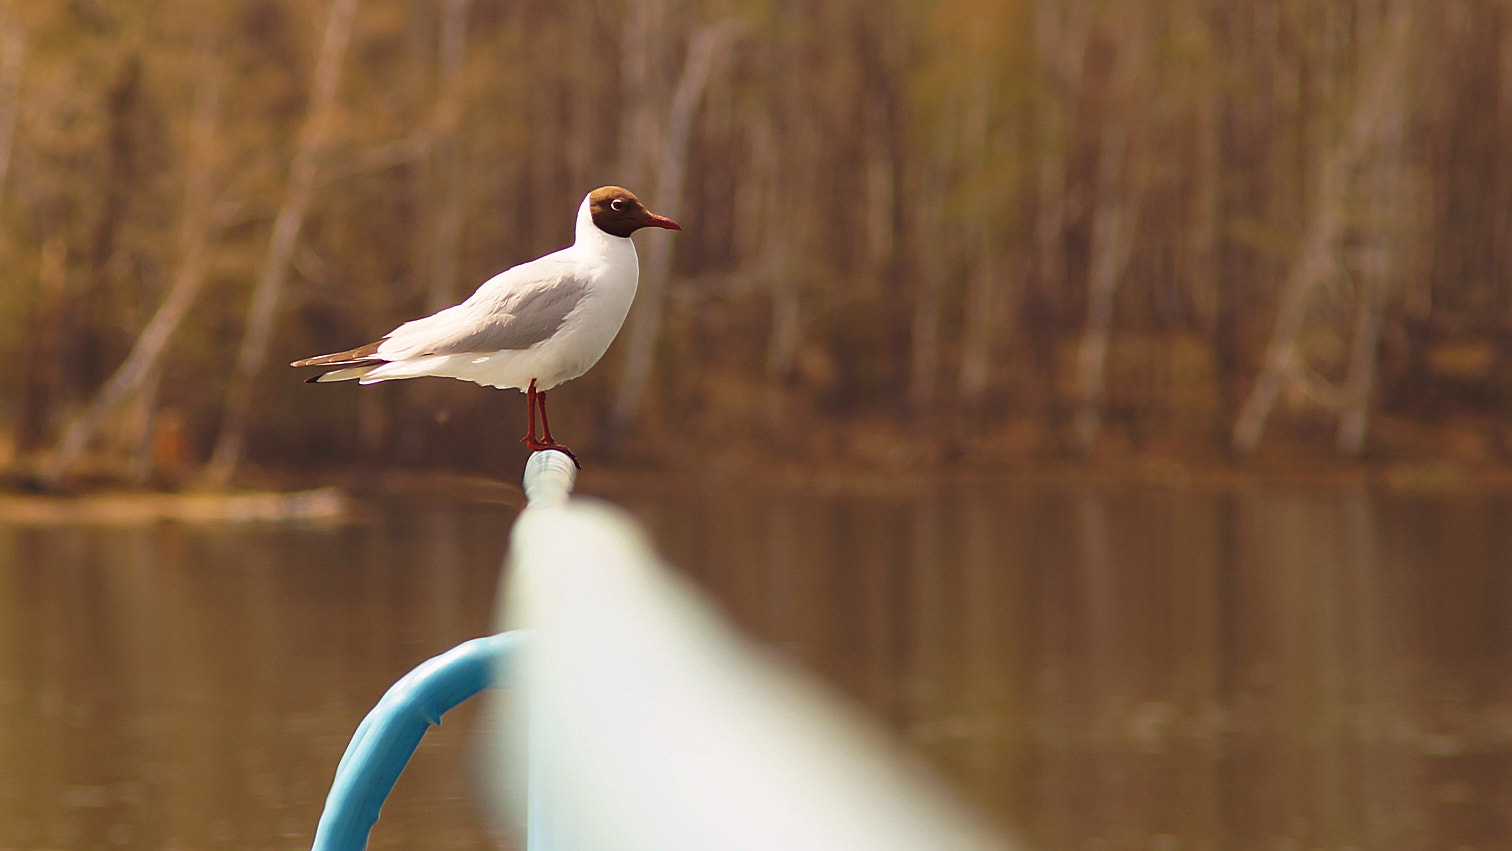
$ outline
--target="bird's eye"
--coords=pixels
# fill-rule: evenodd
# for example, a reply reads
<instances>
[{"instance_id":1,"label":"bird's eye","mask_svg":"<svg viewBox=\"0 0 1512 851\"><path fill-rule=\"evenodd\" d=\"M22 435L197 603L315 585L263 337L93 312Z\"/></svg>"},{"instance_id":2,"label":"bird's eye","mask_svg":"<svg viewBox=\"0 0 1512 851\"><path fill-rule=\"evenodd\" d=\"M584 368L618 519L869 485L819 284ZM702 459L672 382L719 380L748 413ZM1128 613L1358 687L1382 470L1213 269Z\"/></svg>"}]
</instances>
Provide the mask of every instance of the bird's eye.
<instances>
[{"instance_id":1,"label":"bird's eye","mask_svg":"<svg viewBox=\"0 0 1512 851\"><path fill-rule=\"evenodd\" d=\"M623 199L615 199L610 202L610 208L616 211L621 211L625 208L625 203Z\"/></svg>"}]
</instances>

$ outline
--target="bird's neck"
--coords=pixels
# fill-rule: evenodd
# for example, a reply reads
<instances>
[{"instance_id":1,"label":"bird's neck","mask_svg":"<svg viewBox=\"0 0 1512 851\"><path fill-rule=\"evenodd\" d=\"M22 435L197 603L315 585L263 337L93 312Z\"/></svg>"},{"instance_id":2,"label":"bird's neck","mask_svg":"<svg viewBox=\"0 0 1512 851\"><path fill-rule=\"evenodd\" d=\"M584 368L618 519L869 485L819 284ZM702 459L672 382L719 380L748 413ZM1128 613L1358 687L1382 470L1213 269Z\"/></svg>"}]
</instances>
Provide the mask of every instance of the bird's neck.
<instances>
[{"instance_id":1,"label":"bird's neck","mask_svg":"<svg viewBox=\"0 0 1512 851\"><path fill-rule=\"evenodd\" d=\"M594 222L586 198L578 210L575 228L575 240L573 248L578 251L610 256L627 252L632 258L636 252L631 238L614 236L602 230Z\"/></svg>"}]
</instances>

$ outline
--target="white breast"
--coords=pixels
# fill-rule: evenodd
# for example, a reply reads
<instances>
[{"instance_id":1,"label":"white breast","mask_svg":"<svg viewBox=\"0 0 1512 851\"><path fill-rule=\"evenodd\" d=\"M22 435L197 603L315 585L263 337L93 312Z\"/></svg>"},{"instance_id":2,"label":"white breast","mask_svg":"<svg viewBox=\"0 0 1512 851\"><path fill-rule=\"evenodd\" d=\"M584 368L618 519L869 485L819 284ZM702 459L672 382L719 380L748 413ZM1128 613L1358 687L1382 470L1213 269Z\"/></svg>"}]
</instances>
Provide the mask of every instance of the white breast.
<instances>
[{"instance_id":1,"label":"white breast","mask_svg":"<svg viewBox=\"0 0 1512 851\"><path fill-rule=\"evenodd\" d=\"M638 261L632 240L606 236L606 242L613 241L595 258L594 271L590 273L592 283L581 304L567 318L559 332L526 352L540 361L540 374L536 376L538 389L544 390L583 374L601 358L620 330L631 306L638 284Z\"/></svg>"}]
</instances>

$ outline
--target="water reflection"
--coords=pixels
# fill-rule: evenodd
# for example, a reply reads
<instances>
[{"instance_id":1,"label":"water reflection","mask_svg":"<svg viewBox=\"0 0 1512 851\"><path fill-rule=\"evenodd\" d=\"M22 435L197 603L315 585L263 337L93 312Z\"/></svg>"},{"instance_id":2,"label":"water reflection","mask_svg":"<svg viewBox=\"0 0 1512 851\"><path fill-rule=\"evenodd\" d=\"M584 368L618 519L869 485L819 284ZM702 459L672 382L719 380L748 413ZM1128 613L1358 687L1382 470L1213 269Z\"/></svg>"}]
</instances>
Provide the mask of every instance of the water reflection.
<instances>
[{"instance_id":1,"label":"water reflection","mask_svg":"<svg viewBox=\"0 0 1512 851\"><path fill-rule=\"evenodd\" d=\"M1259 486L1214 492L1149 488L952 488L938 485L921 493L888 497L809 493L785 500L705 492L689 497L622 494L652 525L674 561L691 566L750 630L790 650L893 724L986 807L1047 848L1502 848L1512 841L1512 591L1512 500L1505 496L1407 496L1378 494L1361 487L1315 490Z\"/></svg>"},{"instance_id":2,"label":"water reflection","mask_svg":"<svg viewBox=\"0 0 1512 851\"><path fill-rule=\"evenodd\" d=\"M136 528L0 528L0 848L298 848L307 846L336 762L354 725L393 679L439 649L486 630L505 525L496 513L393 508L361 526L161 525ZM485 847L465 803L465 784L457 769L461 736L438 737L448 765L440 766L422 749L414 776L407 777L373 846Z\"/></svg>"},{"instance_id":3,"label":"water reflection","mask_svg":"<svg viewBox=\"0 0 1512 851\"><path fill-rule=\"evenodd\" d=\"M1232 490L931 484L885 493L815 488L752 492L716 482L669 487L607 480L599 489L643 518L668 557L696 577L746 629L789 652L884 719L972 798L1043 848L1500 848L1512 842L1512 574L1512 499L1505 495L1421 496L1256 486ZM510 511L497 506L388 504L357 525L224 525L38 528L0 525L0 848L306 848L336 761L356 722L387 685L421 659L486 630ZM374 832L372 847L484 848L488 843L469 808L468 707L425 742Z\"/></svg>"}]
</instances>

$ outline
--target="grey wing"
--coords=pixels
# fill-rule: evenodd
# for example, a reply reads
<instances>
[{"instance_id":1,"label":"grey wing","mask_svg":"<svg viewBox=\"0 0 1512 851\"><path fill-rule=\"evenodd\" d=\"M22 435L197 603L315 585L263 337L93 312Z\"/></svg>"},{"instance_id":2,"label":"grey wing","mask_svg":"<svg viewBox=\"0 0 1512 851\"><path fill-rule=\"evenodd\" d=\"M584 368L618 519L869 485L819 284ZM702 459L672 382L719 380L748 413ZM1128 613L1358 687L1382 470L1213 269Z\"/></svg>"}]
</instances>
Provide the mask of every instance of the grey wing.
<instances>
[{"instance_id":1,"label":"grey wing","mask_svg":"<svg viewBox=\"0 0 1512 851\"><path fill-rule=\"evenodd\" d=\"M430 317L403 325L391 334L384 348L401 357L479 353L525 349L548 338L560 328L569 314L580 304L587 290L585 282L575 276L565 275L529 286L491 292L487 285L467 301Z\"/></svg>"}]
</instances>

